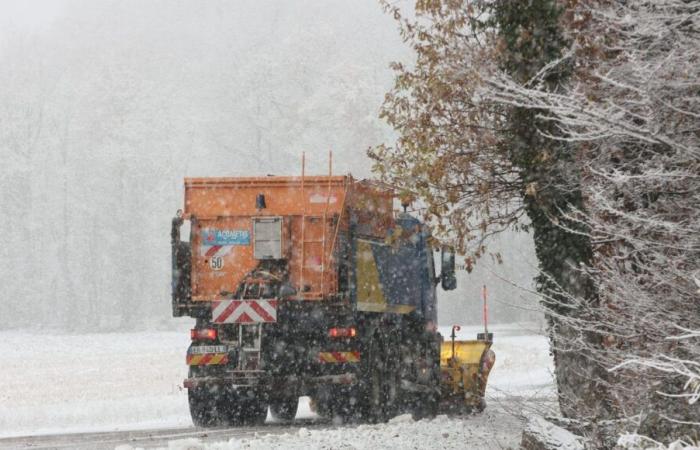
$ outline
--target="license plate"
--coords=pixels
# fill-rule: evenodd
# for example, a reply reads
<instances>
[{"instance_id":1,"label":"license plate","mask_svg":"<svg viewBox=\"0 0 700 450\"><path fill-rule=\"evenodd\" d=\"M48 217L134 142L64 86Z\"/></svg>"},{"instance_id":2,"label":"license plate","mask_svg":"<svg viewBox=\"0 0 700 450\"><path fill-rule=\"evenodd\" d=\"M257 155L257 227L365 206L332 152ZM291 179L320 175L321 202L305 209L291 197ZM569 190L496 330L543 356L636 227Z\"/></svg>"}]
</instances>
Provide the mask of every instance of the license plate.
<instances>
[{"instance_id":1,"label":"license plate","mask_svg":"<svg viewBox=\"0 0 700 450\"><path fill-rule=\"evenodd\" d=\"M211 346L200 346L190 347L188 354L195 354L218 353L226 353L228 349L226 345L215 345Z\"/></svg>"}]
</instances>

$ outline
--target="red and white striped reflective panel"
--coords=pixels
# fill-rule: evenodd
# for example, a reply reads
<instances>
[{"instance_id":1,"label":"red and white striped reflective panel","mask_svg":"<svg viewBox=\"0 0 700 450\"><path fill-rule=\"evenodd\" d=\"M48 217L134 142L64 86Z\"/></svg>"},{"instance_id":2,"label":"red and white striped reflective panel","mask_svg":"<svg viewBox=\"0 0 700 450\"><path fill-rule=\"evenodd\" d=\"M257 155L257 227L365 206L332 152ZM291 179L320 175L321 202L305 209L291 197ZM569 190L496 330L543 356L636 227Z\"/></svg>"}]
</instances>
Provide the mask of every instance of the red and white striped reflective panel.
<instances>
[{"instance_id":1,"label":"red and white striped reflective panel","mask_svg":"<svg viewBox=\"0 0 700 450\"><path fill-rule=\"evenodd\" d=\"M212 302L212 319L214 323L240 323L244 324L253 323L268 323L277 321L277 308L278 300L274 299L258 299L256 300L225 300Z\"/></svg>"},{"instance_id":2,"label":"red and white striped reflective panel","mask_svg":"<svg viewBox=\"0 0 700 450\"><path fill-rule=\"evenodd\" d=\"M229 245L225 246L221 245L201 245L199 251L200 255L204 257L211 258L217 256L222 257L230 253L233 247Z\"/></svg>"}]
</instances>

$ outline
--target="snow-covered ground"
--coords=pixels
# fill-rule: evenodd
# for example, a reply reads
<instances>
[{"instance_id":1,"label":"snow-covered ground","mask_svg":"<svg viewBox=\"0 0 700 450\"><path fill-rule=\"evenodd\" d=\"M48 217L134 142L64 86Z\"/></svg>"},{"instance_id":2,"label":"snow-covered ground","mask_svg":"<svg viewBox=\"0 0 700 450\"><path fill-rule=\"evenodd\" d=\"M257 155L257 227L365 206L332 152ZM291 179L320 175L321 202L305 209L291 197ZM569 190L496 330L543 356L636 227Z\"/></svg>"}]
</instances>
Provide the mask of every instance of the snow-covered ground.
<instances>
[{"instance_id":1,"label":"snow-covered ground","mask_svg":"<svg viewBox=\"0 0 700 450\"><path fill-rule=\"evenodd\" d=\"M189 341L189 324L184 322L178 331L73 335L9 331L0 332L0 354L4 355L0 378L3 390L0 394L0 437L86 431L135 429L191 426L185 391L181 385L186 373L184 353ZM386 441L393 436L416 433L427 443L438 438L445 449L468 435L483 433L494 435L494 424L511 423L506 427L498 426L504 440L517 435L518 422L509 412L523 412L522 405L533 398L549 398L553 395L552 366L545 337L538 335L533 325L502 325L491 328L495 335L493 348L497 356L487 392L489 407L483 415L462 419L439 418L410 424L404 416L387 425L361 426L367 436L375 436L365 446L405 446L404 438ZM314 442L337 442L329 448L342 447L341 441L351 442L355 432L342 432L348 428L333 430L305 430L293 435L279 435L221 444L230 449L245 444L246 448L293 447L303 433L304 448L315 448ZM457 338L473 338L479 330L474 327L462 327ZM307 400L303 398L298 417L312 417ZM449 335L449 328L442 328L443 335Z\"/></svg>"},{"instance_id":2,"label":"snow-covered ground","mask_svg":"<svg viewBox=\"0 0 700 450\"><path fill-rule=\"evenodd\" d=\"M363 425L347 427L332 427L325 429L314 429L300 428L293 433L281 434L260 434L254 437L234 437L224 442L208 442L193 438L169 441L167 450L239 450L244 449L259 450L276 449L280 450L337 449L441 449L468 449L472 450L517 448L520 441L518 430L522 426L514 416L490 412L465 419L449 418L443 414L431 420L413 421L409 415L398 416L386 424L376 425ZM118 450L136 450L140 448L129 445L122 445Z\"/></svg>"},{"instance_id":3,"label":"snow-covered ground","mask_svg":"<svg viewBox=\"0 0 700 450\"><path fill-rule=\"evenodd\" d=\"M0 332L0 352L5 356L0 372L2 388L0 392L0 436L125 429L191 425L187 407L186 392L180 387L186 374L185 351L189 343L189 326L179 331L72 335L9 331Z\"/></svg>"}]
</instances>

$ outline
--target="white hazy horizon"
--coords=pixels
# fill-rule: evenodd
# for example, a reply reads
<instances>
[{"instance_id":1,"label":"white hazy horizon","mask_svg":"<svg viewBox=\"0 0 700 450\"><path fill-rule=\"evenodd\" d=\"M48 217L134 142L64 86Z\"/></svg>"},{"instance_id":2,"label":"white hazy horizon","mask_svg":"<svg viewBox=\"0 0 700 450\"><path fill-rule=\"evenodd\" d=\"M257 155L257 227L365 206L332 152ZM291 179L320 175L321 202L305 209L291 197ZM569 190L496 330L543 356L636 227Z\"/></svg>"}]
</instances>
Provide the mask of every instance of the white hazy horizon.
<instances>
[{"instance_id":1,"label":"white hazy horizon","mask_svg":"<svg viewBox=\"0 0 700 450\"><path fill-rule=\"evenodd\" d=\"M0 328L32 327L77 330L136 329L170 324L170 220L182 204L182 184L184 176L215 176L299 174L301 151L306 152L308 173L326 174L328 150L333 150L334 173L352 173L359 178L371 176L367 147L394 140L395 135L377 116L384 95L393 82L390 61L411 61L412 53L401 40L394 20L374 1L178 1L0 0L0 150L4 163L0 169L0 205L5 217L4 233L0 234ZM492 320L509 322L531 314L507 305L523 302L520 292L497 280L484 263L473 275L460 274L461 288L441 298L441 322L479 323L478 288L485 282L492 286ZM534 258L530 236L517 236L501 248L506 263L494 269L528 288L531 284Z\"/></svg>"}]
</instances>

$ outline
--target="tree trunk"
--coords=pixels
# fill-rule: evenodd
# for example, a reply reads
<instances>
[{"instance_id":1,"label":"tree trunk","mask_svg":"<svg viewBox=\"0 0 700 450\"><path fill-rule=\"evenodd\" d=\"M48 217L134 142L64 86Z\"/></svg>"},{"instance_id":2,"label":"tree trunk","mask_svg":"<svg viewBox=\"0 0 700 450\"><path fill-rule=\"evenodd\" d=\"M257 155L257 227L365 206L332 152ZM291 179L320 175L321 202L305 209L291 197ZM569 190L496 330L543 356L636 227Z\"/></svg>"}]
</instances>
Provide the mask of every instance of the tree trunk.
<instances>
[{"instance_id":1,"label":"tree trunk","mask_svg":"<svg viewBox=\"0 0 700 450\"><path fill-rule=\"evenodd\" d=\"M580 177L569 151L560 144L545 141L534 129L543 129L543 124L536 120L532 111L514 111L513 116L516 131L511 156L520 167L526 190L524 198L533 233L537 258L541 272L537 280L538 291L542 294L549 327L549 335L555 367L561 413L568 417L581 419L609 416L611 410L605 388L606 371L595 358L595 349L602 348L597 334L583 331L578 324L592 320L599 301L596 288L586 269L592 265L592 244L580 226L563 216L572 208L584 209L580 186ZM551 160L542 157L543 152L553 155ZM544 160L557 162L548 164L538 162Z\"/></svg>"},{"instance_id":2,"label":"tree trunk","mask_svg":"<svg viewBox=\"0 0 700 450\"><path fill-rule=\"evenodd\" d=\"M542 133L557 134L552 123L538 117L543 111L513 107L508 113L509 132L503 151L520 171L526 210L530 219L540 271L537 281L538 290L542 296L547 316L561 411L566 417L577 418L608 417L611 410L603 381L607 374L595 359L594 348L601 348L598 336L581 330L576 324L581 320L591 320L598 301L596 286L585 269L591 266L593 257L592 244L579 224L566 219L565 214L573 208L583 210L580 175L572 150L567 145L544 137ZM527 82L547 63L559 57L566 44L559 28L560 9L555 0L532 0L528 2L515 2L500 0L494 3L493 15L495 23L505 47L501 60L501 67L519 82ZM556 91L569 76L565 67L556 72L552 72L545 81L549 90Z\"/></svg>"}]
</instances>

